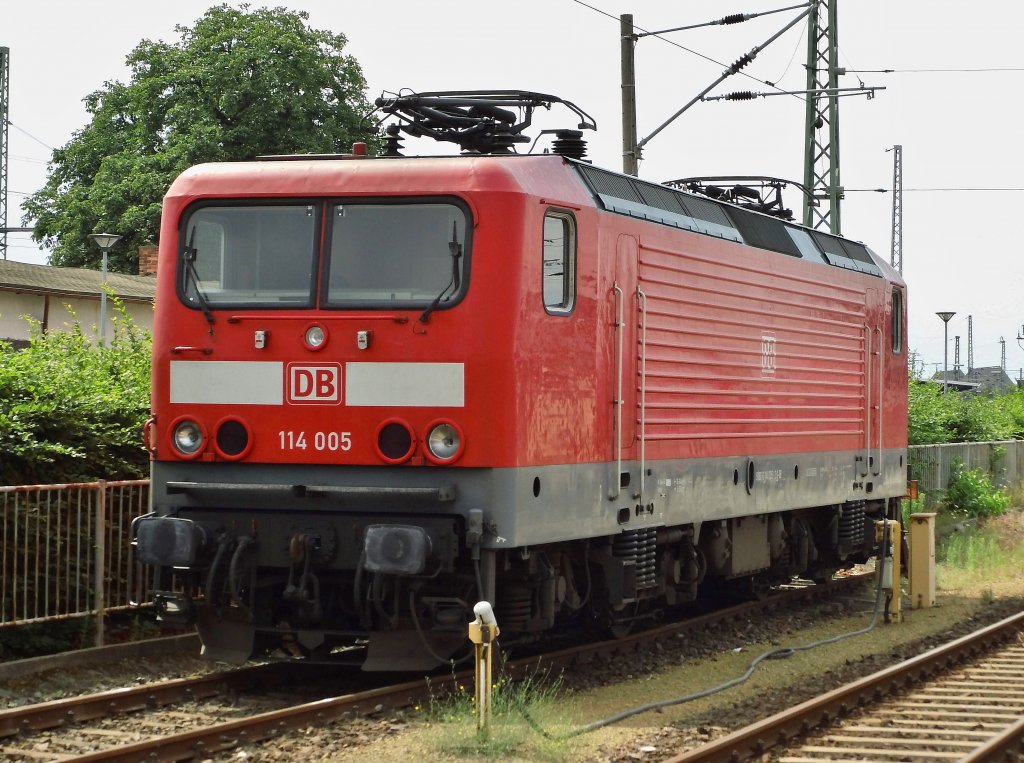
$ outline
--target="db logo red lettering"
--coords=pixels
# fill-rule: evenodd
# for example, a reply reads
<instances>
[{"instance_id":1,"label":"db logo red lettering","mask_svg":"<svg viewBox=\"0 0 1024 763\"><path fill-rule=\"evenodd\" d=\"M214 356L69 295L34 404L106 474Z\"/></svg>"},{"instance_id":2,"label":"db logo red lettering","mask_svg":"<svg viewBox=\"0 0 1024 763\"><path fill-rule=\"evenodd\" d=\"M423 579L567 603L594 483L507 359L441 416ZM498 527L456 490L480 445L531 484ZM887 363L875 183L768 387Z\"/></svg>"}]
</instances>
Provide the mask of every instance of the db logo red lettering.
<instances>
[{"instance_id":1,"label":"db logo red lettering","mask_svg":"<svg viewBox=\"0 0 1024 763\"><path fill-rule=\"evenodd\" d=\"M341 364L301 365L291 363L288 367L288 402L294 404L339 404L341 400Z\"/></svg>"}]
</instances>

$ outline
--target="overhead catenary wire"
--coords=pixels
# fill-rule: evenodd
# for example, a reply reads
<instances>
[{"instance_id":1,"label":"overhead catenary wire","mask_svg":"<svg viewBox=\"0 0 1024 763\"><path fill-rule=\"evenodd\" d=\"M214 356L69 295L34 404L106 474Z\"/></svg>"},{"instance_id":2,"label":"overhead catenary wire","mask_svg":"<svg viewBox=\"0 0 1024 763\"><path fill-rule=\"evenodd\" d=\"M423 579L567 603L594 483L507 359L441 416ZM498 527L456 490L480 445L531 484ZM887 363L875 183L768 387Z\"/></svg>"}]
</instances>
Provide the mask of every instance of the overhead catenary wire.
<instances>
[{"instance_id":1,"label":"overhead catenary wire","mask_svg":"<svg viewBox=\"0 0 1024 763\"><path fill-rule=\"evenodd\" d=\"M634 149L638 156L641 149L694 104L700 101L712 90L728 77L741 72L742 68L752 62L758 54L781 37L800 22L808 17L812 9L808 5L802 12L761 44L753 48L738 59L710 85L678 110L646 137L637 141ZM781 89L771 83L765 83L777 90ZM805 102L800 96L794 96Z\"/></svg>"},{"instance_id":2,"label":"overhead catenary wire","mask_svg":"<svg viewBox=\"0 0 1024 763\"><path fill-rule=\"evenodd\" d=\"M929 188L921 187L919 188L904 188L902 192L1011 192L1020 192L1024 191L1024 187L937 187ZM863 192L890 193L892 189L880 188L843 188L844 193Z\"/></svg>"},{"instance_id":3,"label":"overhead catenary wire","mask_svg":"<svg viewBox=\"0 0 1024 763\"><path fill-rule=\"evenodd\" d=\"M643 33L638 37L649 36L655 36L672 32L689 30L718 25L730 25L751 20L759 17L801 8L807 7L807 3L755 13L744 14L742 13L731 14L716 20L666 29Z\"/></svg>"},{"instance_id":4,"label":"overhead catenary wire","mask_svg":"<svg viewBox=\"0 0 1024 763\"><path fill-rule=\"evenodd\" d=\"M916 73L988 73L1011 72L1024 72L1024 67L973 67L971 68L931 68L909 69L847 69L847 73L901 74Z\"/></svg>"},{"instance_id":5,"label":"overhead catenary wire","mask_svg":"<svg viewBox=\"0 0 1024 763\"><path fill-rule=\"evenodd\" d=\"M652 32L634 24L634 30L645 36L651 36L683 51L715 65L728 68L733 65L716 59L665 37L661 33ZM801 101L806 100L798 95L788 93L771 81L760 79L747 72L737 71L736 73L757 82L761 83L779 90L781 94L789 94ZM600 9L581 0L570 0L570 1L602 15L619 23L619 17ZM805 7L802 5L793 7Z\"/></svg>"},{"instance_id":6,"label":"overhead catenary wire","mask_svg":"<svg viewBox=\"0 0 1024 763\"><path fill-rule=\"evenodd\" d=\"M43 141L28 131L9 120L8 119L7 124L41 145L51 151L56 151L53 147Z\"/></svg>"}]
</instances>

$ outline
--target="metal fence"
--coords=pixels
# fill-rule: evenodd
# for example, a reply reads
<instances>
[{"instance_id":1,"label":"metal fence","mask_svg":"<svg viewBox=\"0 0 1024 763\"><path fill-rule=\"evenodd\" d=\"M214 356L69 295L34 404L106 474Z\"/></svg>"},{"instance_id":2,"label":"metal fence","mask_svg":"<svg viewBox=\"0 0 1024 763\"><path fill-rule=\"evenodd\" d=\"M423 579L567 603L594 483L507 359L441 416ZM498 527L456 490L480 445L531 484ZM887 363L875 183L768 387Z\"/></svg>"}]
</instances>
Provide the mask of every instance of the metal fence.
<instances>
[{"instance_id":1,"label":"metal fence","mask_svg":"<svg viewBox=\"0 0 1024 763\"><path fill-rule=\"evenodd\" d=\"M924 493L927 505L931 506L941 501L944 492L949 482L952 465L958 461L969 469L979 469L990 475L994 485L1014 488L1024 480L1024 441L1013 440L992 442L939 444L935 445L909 446L908 456L911 467L911 476L919 481L919 488Z\"/></svg>"},{"instance_id":2,"label":"metal fence","mask_svg":"<svg viewBox=\"0 0 1024 763\"><path fill-rule=\"evenodd\" d=\"M132 600L139 600L148 585L145 569L131 560L128 542L131 521L148 510L149 480L0 487L0 627L88 615L96 617L95 644L103 644L103 613L128 606Z\"/></svg>"}]
</instances>

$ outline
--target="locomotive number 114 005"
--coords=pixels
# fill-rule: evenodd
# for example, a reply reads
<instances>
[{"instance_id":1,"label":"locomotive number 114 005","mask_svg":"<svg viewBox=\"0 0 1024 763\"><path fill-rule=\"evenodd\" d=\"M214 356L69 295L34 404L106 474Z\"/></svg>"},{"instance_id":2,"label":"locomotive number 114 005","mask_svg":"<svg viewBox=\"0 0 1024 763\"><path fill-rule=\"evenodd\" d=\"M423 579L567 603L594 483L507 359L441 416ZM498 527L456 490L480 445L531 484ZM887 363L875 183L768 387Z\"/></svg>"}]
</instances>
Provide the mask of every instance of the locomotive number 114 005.
<instances>
[{"instance_id":1,"label":"locomotive number 114 005","mask_svg":"<svg viewBox=\"0 0 1024 763\"><path fill-rule=\"evenodd\" d=\"M319 431L309 435L304 431L283 430L278 432L280 446L281 450L307 450L311 444L316 451L349 451L352 446L351 432L327 432Z\"/></svg>"}]
</instances>

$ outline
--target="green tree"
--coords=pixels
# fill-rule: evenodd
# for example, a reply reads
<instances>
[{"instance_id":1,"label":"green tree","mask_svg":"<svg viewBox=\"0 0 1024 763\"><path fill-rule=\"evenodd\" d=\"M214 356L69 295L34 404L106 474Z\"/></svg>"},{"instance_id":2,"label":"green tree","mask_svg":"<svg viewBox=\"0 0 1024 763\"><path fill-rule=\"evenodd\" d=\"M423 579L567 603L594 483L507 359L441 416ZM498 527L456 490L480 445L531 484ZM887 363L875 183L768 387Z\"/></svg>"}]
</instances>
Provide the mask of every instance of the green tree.
<instances>
[{"instance_id":1,"label":"green tree","mask_svg":"<svg viewBox=\"0 0 1024 763\"><path fill-rule=\"evenodd\" d=\"M908 437L910 445L916 445L958 442L975 442L1024 439L1024 391L1019 389L999 395L989 396L950 390L944 395L941 384L921 382L911 378L909 384L909 406Z\"/></svg>"},{"instance_id":2,"label":"green tree","mask_svg":"<svg viewBox=\"0 0 1024 763\"><path fill-rule=\"evenodd\" d=\"M908 440L910 445L934 444L952 442L955 438L953 434L959 412L959 395L953 392L943 395L942 385L916 381L912 376L909 382L909 405Z\"/></svg>"},{"instance_id":3,"label":"green tree","mask_svg":"<svg viewBox=\"0 0 1024 763\"><path fill-rule=\"evenodd\" d=\"M173 179L186 168L201 162L251 159L262 154L346 152L357 139L375 144L372 126L360 124L362 116L369 112L364 75L355 58L344 54L345 36L308 27L308 13L221 5L208 10L192 27L176 26L180 39L176 44L144 40L126 57L131 74L129 83L108 82L84 99L92 120L52 155L48 183L25 202L26 222L35 220L34 238L51 249L50 263L63 266L98 267L100 253L86 238L89 233L101 230L125 234L125 240L109 254L111 270L134 273L139 245L157 243L162 198Z\"/></svg>"}]
</instances>

